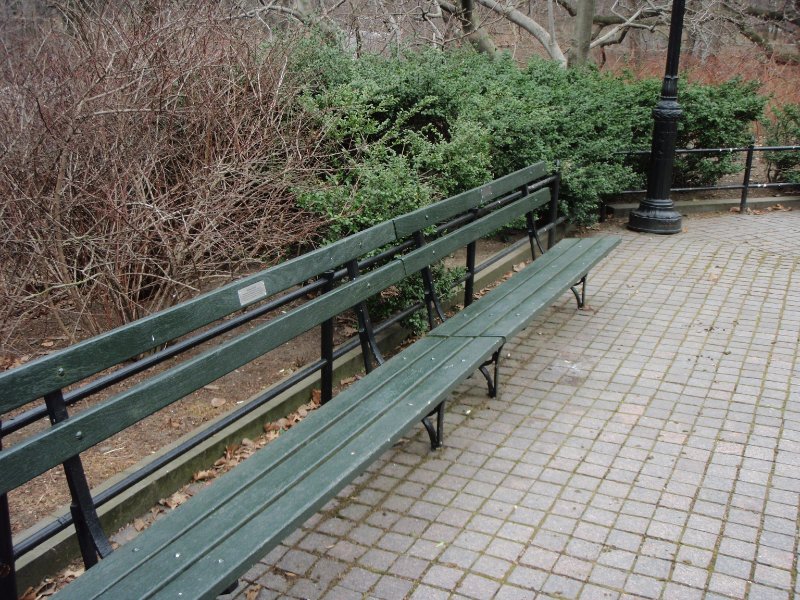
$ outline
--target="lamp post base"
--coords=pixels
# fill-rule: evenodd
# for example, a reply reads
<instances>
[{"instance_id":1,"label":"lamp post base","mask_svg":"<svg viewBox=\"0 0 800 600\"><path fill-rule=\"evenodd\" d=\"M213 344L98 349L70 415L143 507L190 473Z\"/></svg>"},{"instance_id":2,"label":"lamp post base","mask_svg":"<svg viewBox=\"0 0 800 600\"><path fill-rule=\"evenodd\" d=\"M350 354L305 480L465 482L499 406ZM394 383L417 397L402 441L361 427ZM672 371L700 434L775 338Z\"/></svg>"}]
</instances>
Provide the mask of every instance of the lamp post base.
<instances>
[{"instance_id":1,"label":"lamp post base","mask_svg":"<svg viewBox=\"0 0 800 600\"><path fill-rule=\"evenodd\" d=\"M671 201L664 205L657 205L649 204L646 200L641 202L639 208L629 213L628 228L634 231L659 234L674 234L682 231L681 216L675 209Z\"/></svg>"}]
</instances>

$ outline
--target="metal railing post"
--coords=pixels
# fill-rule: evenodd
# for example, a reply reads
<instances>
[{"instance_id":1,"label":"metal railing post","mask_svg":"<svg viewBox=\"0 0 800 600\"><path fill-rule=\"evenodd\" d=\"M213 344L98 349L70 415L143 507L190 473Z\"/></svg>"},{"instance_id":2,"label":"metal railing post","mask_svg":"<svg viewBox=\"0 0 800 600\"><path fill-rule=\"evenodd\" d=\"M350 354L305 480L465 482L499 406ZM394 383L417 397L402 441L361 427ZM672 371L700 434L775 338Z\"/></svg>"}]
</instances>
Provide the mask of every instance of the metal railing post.
<instances>
[{"instance_id":1,"label":"metal railing post","mask_svg":"<svg viewBox=\"0 0 800 600\"><path fill-rule=\"evenodd\" d=\"M333 318L324 321L321 325L321 358L324 362L320 374L320 403L324 404L332 399L333 382L334 342L334 323ZM333 284L335 276L335 270L330 270L323 273L322 277L325 283L322 289L323 294L329 292L333 289Z\"/></svg>"},{"instance_id":2,"label":"metal railing post","mask_svg":"<svg viewBox=\"0 0 800 600\"><path fill-rule=\"evenodd\" d=\"M747 149L745 168L740 204L740 214L744 214L747 209L747 202L749 190L751 172L754 152L754 140L752 140Z\"/></svg>"},{"instance_id":3,"label":"metal railing post","mask_svg":"<svg viewBox=\"0 0 800 600\"><path fill-rule=\"evenodd\" d=\"M551 200L549 210L549 221L551 224L555 224L558 218L558 208L561 179L561 175L560 164L556 163L556 167L557 171L551 194ZM556 242L556 227L554 226L548 231L548 250L554 246Z\"/></svg>"}]
</instances>

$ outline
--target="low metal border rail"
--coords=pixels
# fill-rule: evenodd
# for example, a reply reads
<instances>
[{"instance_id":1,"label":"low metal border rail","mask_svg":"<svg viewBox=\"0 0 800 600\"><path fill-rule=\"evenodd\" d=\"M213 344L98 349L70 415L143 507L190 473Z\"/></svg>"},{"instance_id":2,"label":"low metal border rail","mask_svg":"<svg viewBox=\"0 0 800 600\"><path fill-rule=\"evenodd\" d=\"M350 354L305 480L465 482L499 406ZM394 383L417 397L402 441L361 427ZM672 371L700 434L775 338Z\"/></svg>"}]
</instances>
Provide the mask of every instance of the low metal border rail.
<instances>
[{"instance_id":1,"label":"low metal border rail","mask_svg":"<svg viewBox=\"0 0 800 600\"><path fill-rule=\"evenodd\" d=\"M744 213L747 209L747 202L750 189L782 188L795 187L800 187L800 183L786 182L774 182L760 183L751 181L751 176L754 153L759 152L800 151L800 145L774 146L756 146L752 143L744 147L714 148L684 148L675 150L675 154L722 154L745 153L745 166L742 184L730 184L710 186L685 187L671 188L670 192L712 191L741 189L740 206L740 212ZM651 154L649 150L631 151L621 153L630 156L643 156ZM625 195L646 193L644 189L638 190L626 190L620 193Z\"/></svg>"}]
</instances>

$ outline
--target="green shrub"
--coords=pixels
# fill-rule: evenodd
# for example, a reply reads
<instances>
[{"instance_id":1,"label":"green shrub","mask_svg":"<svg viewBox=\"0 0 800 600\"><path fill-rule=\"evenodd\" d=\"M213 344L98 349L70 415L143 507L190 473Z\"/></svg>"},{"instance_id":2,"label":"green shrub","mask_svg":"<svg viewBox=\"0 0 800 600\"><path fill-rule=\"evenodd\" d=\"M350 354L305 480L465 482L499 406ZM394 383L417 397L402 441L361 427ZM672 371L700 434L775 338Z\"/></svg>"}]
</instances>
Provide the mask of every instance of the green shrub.
<instances>
[{"instance_id":1,"label":"green shrub","mask_svg":"<svg viewBox=\"0 0 800 600\"><path fill-rule=\"evenodd\" d=\"M706 85L692 84L683 86L679 93L679 101L685 114L679 123L677 146L683 148L744 147L752 141L752 125L762 114L767 99L757 94L758 83L735 79L718 85ZM720 154L714 155L690 154L676 157L674 169L674 186L703 186L714 185L724 175L740 172L744 169L738 154Z\"/></svg>"},{"instance_id":2,"label":"green shrub","mask_svg":"<svg viewBox=\"0 0 800 600\"><path fill-rule=\"evenodd\" d=\"M562 203L571 221L586 225L596 220L601 199L644 184L646 165L626 158L623 152L635 148L648 149L652 128L651 112L659 96L660 82L604 73L592 68L564 70L551 61L533 58L525 68L506 55L494 60L468 49L441 51L431 49L394 56L336 57L336 51L317 43L304 52L295 68L308 69L310 85L302 105L319 120L332 156L330 174L317 188L301 193L303 205L327 217L332 238L395 216L398 212L447 197L542 159L554 169L558 160L562 171ZM733 146L748 143L751 121L759 115L764 103L755 84L736 80L717 86L683 84L680 93L685 115L679 125L678 146L699 147ZM691 156L679 158L674 171L677 185L706 185L737 169L728 156Z\"/></svg>"},{"instance_id":3,"label":"green shrub","mask_svg":"<svg viewBox=\"0 0 800 600\"><path fill-rule=\"evenodd\" d=\"M766 121L766 143L770 146L777 146L800 145L800 104L788 104L782 107L772 109L773 119ZM770 181L800 183L800 151L777 151L766 153L766 157L768 165L768 174Z\"/></svg>"}]
</instances>

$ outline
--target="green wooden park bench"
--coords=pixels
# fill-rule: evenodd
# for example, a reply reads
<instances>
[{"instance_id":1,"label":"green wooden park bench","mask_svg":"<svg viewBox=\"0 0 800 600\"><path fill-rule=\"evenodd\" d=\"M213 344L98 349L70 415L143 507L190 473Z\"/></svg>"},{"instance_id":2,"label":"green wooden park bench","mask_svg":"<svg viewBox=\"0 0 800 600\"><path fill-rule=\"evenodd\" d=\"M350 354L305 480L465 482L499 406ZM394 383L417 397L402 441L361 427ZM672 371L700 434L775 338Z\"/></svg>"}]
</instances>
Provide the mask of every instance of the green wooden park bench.
<instances>
[{"instance_id":1,"label":"green wooden park bench","mask_svg":"<svg viewBox=\"0 0 800 600\"><path fill-rule=\"evenodd\" d=\"M553 245L557 214L557 176L548 176L543 164L536 164L480 187L399 217L186 302L0 374L0 436L16 435L0 452L0 598L16 598L15 562L42 540L13 540L6 494L52 468L64 465L72 499L70 513L49 528L49 533L72 526L88 571L55 595L61 599L213 598L234 588L238 578L420 422L424 424L434 448L443 444L444 404L455 386L479 370L485 374L490 395L496 395L502 345L571 287L581 307L587 272L620 241L614 237L567 239ZM320 378L323 406L151 526L132 541L113 551L98 517L97 506L108 499L90 491L81 463L81 453L316 326L322 328L321 358L306 371ZM425 309L433 330L384 363L366 301L411 276L422 278L425 300L403 313ZM532 254L541 254L528 266L473 303L476 241L523 217ZM361 346L367 374L332 399L333 318L352 309L357 314L359 334L353 345ZM447 320L435 291L432 266L466 246L465 308ZM104 391L102 399L77 412L68 410L74 403ZM51 424L23 437L18 430L48 417ZM135 374L135 383L116 391L110 387ZM547 231L551 247L543 255L539 236ZM267 320L256 318L271 312L277 316Z\"/></svg>"}]
</instances>

